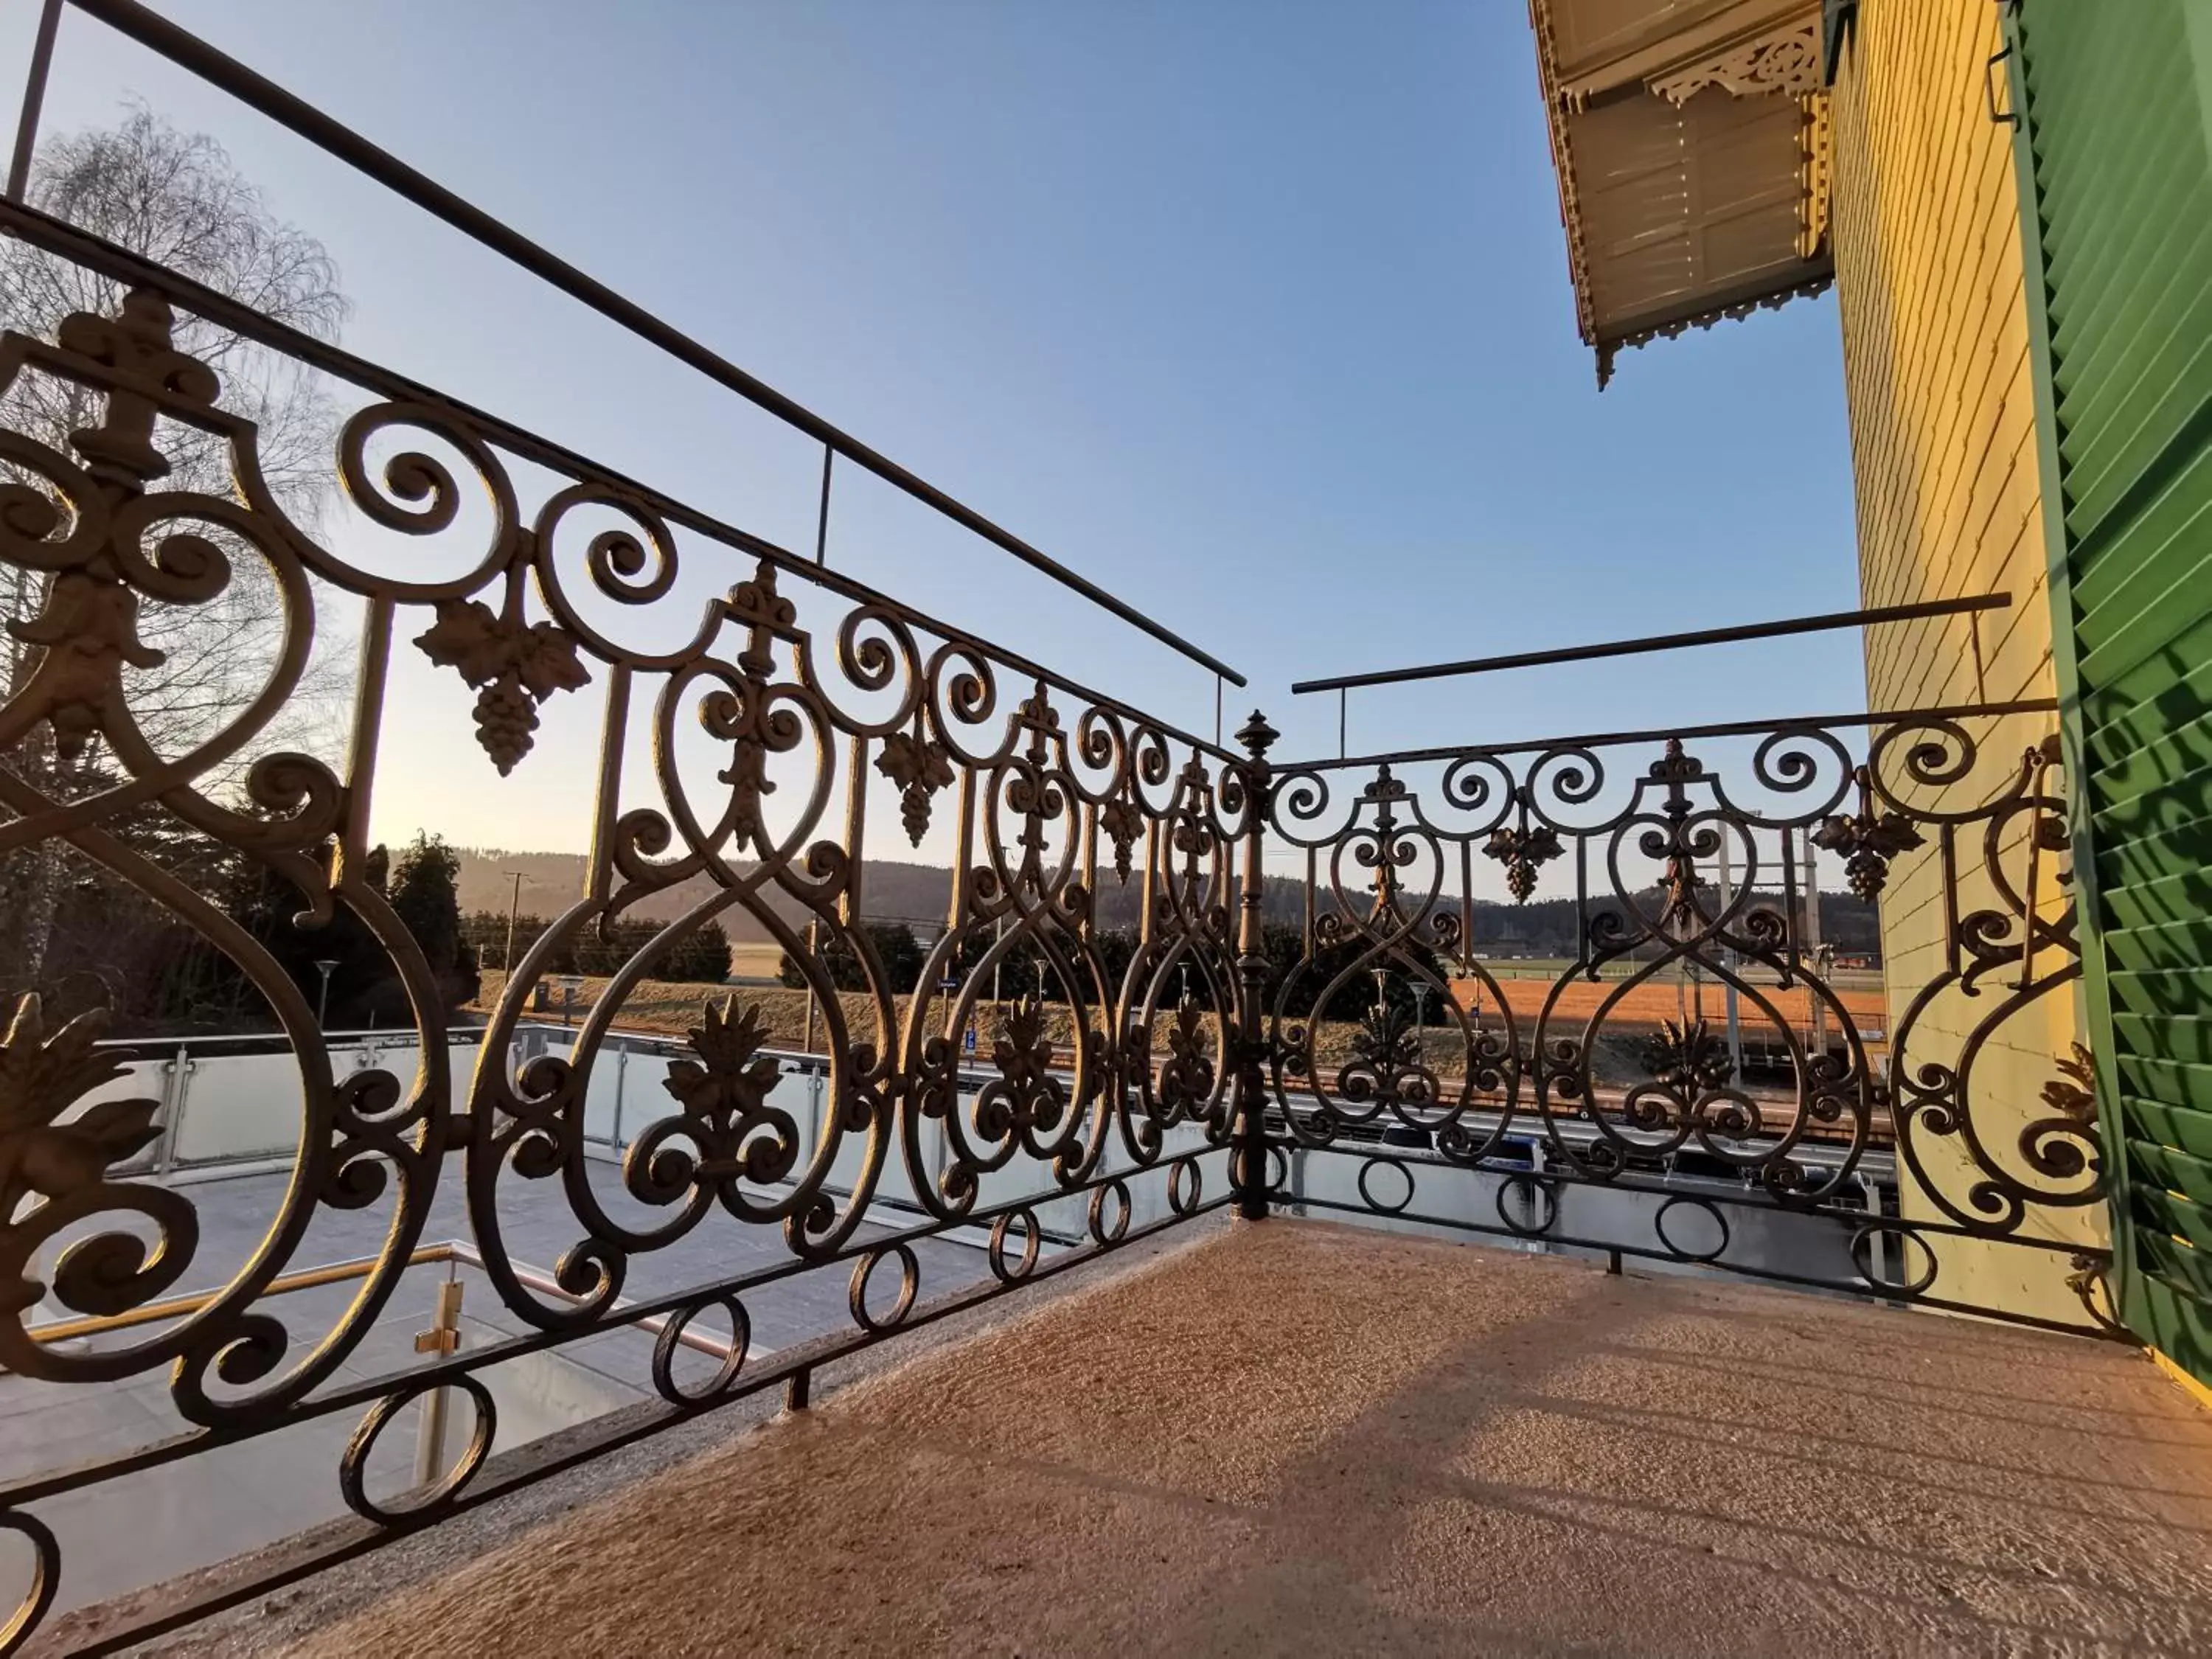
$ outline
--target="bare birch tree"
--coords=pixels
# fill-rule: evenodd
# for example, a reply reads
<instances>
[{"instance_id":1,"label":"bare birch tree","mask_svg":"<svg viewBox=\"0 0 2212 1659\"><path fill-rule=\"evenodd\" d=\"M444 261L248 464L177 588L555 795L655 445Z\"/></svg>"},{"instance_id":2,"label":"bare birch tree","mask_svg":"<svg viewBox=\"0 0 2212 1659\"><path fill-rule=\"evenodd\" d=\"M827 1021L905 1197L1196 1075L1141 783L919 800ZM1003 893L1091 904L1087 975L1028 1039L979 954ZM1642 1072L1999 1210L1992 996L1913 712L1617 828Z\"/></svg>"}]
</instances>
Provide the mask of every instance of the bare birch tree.
<instances>
[{"instance_id":1,"label":"bare birch tree","mask_svg":"<svg viewBox=\"0 0 2212 1659\"><path fill-rule=\"evenodd\" d=\"M334 340L348 311L333 259L317 239L277 218L215 138L182 131L140 106L115 128L58 135L41 145L28 192L33 205L316 337ZM244 544L208 530L232 554L232 579L215 600L198 605L143 605L139 635L162 659L126 680L131 711L156 750L170 755L188 750L252 701L279 651L286 623L276 584ZM313 530L330 489L337 406L308 368L213 324L179 311L176 343L221 375L224 406L257 423L260 467L276 500L303 528ZM113 313L123 295L119 283L10 239L0 239L0 324L46 339L71 313ZM8 979L35 983L46 962L64 863L49 845L4 880L12 924ZM4 424L66 455L71 433L99 423L100 394L48 375L23 374L0 403ZM164 421L155 440L172 467L161 488L226 495L232 459L216 436ZM274 742L304 747L331 718L335 655L325 648ZM58 798L88 787L102 770L98 752L81 757L70 778L45 738L43 750L9 757ZM11 625L37 614L45 584L38 574L11 568L0 574L0 612ZM7 629L0 671L11 691L31 665L35 648ZM40 488L40 480L4 469L14 480Z\"/></svg>"}]
</instances>

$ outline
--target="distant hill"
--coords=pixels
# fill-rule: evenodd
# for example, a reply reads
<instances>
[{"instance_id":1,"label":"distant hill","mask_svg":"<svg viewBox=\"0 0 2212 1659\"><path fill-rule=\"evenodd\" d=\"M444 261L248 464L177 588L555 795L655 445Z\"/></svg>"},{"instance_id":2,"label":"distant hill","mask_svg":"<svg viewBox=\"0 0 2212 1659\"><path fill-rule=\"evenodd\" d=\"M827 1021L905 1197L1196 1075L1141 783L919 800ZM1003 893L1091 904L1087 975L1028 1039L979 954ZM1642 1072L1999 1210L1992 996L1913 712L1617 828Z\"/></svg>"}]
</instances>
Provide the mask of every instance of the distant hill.
<instances>
[{"instance_id":1,"label":"distant hill","mask_svg":"<svg viewBox=\"0 0 2212 1659\"><path fill-rule=\"evenodd\" d=\"M462 910L506 913L514 893L513 872L521 872L520 914L550 918L576 901L583 890L587 862L585 855L460 848L459 888ZM866 860L861 876L864 913L872 919L940 923L948 914L952 876L948 867L899 861ZM1142 896L1141 872L1133 872L1126 885L1119 884L1109 867L1099 872L1098 920L1108 927L1135 925ZM702 876L641 900L629 913L642 919L666 920L705 897L713 884ZM1297 884L1272 878L1268 882L1267 908L1272 919L1290 920L1303 915ZM765 940L769 933L748 911L734 910L722 917L724 927L733 942ZM776 913L795 921L805 919L803 907L773 891L767 899Z\"/></svg>"},{"instance_id":2,"label":"distant hill","mask_svg":"<svg viewBox=\"0 0 2212 1659\"><path fill-rule=\"evenodd\" d=\"M513 890L511 872L522 872L520 913L549 919L575 901L583 890L586 861L584 855L457 848L460 864L459 892L462 910L506 913ZM1539 898L1525 905L1479 899L1474 905L1474 935L1479 951L1537 957L1572 957L1577 936L1572 898ZM866 860L862 872L863 909L871 919L937 924L944 920L950 905L951 872L947 867L892 860ZM1822 935L1841 951L1872 955L1880 951L1876 908L1847 893L1824 891L1820 896ZM1107 927L1135 925L1143 890L1139 872L1121 885L1108 868L1100 872L1099 921ZM633 915L665 921L705 896L711 884L702 877L641 900ZM1304 914L1302 884L1288 878L1267 878L1264 909L1270 921L1298 922ZM732 943L767 940L769 933L749 912L732 909L721 919ZM773 891L768 900L776 912L796 923L805 919L801 906Z\"/></svg>"}]
</instances>

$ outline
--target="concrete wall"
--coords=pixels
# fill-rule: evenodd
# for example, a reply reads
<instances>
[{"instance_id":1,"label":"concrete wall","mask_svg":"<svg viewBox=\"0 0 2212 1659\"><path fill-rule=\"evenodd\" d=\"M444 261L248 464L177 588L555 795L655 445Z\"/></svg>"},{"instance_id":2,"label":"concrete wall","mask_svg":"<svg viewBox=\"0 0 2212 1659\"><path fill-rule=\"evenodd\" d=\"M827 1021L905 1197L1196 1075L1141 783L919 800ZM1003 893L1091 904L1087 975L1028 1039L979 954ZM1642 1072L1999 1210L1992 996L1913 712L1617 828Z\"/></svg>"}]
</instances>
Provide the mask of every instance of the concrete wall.
<instances>
[{"instance_id":1,"label":"concrete wall","mask_svg":"<svg viewBox=\"0 0 2212 1659\"><path fill-rule=\"evenodd\" d=\"M1923 707L2052 696L2051 629L2011 128L1989 118L1984 90L1986 60L2002 46L1996 9L1984 0L1917 0L1864 6L1834 88L1833 236L1852 439L1863 602L1869 606L1988 592L2009 592L2013 608L1982 617L1978 663L1967 618L1937 618L1869 629L1865 659L1872 708ZM2075 998L2063 989L2004 1023L1974 1069L1972 1107L1986 1146L2014 1159L2019 1125L2045 1113L2037 1097L2077 1036ZM1881 908L1893 1031L1914 994L1943 967L1944 897L1933 848L1898 862ZM1983 763L1939 800L1963 805L2002 789L2027 750L2056 728L2055 714L2026 714L1972 722ZM1950 1064L1967 1034L1999 1004L2002 986L1973 998L1949 993L1920 1021L1919 1057ZM1977 1263L1977 1283L1950 1287L1979 1299L2037 1297L1995 1254ZM2044 1237L2102 1237L2101 1210L2052 1214ZM1936 1182L1962 1192L1967 1164L1938 1142ZM1975 877L1962 885L1962 912L1996 902L1988 882ZM2037 902L2054 913L2062 900L2047 858ZM1906 1213L1933 1213L1927 1194L1906 1183ZM2005 843L2015 883L2023 878L2021 841Z\"/></svg>"}]
</instances>

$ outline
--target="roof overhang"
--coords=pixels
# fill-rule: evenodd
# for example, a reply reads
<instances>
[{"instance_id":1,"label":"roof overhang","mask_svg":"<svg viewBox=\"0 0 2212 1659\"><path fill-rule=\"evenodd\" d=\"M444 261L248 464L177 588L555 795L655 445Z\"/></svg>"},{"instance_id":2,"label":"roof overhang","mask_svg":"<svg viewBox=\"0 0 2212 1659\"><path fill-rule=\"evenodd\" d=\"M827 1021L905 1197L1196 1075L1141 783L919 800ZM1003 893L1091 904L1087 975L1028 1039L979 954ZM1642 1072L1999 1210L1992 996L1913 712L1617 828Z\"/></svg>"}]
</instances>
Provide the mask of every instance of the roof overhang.
<instances>
[{"instance_id":1,"label":"roof overhang","mask_svg":"<svg viewBox=\"0 0 2212 1659\"><path fill-rule=\"evenodd\" d=\"M1601 386L1619 349L1820 291L1833 279L1827 233L1829 139L1820 0L1529 0L1582 337L1595 349Z\"/></svg>"}]
</instances>

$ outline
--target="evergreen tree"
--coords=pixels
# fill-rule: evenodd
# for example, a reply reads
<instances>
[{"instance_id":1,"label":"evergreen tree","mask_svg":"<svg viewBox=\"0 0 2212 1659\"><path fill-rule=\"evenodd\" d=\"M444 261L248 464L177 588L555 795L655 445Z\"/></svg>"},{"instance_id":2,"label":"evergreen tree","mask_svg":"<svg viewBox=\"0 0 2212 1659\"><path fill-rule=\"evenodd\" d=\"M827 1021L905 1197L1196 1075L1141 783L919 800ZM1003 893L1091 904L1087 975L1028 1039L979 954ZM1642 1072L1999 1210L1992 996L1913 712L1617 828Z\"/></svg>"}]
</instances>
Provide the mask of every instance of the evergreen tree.
<instances>
[{"instance_id":1,"label":"evergreen tree","mask_svg":"<svg viewBox=\"0 0 2212 1659\"><path fill-rule=\"evenodd\" d=\"M719 921L710 921L673 947L659 967L659 977L674 981L720 983L728 979L732 963L732 955L726 931Z\"/></svg>"},{"instance_id":2,"label":"evergreen tree","mask_svg":"<svg viewBox=\"0 0 2212 1659\"><path fill-rule=\"evenodd\" d=\"M459 898L459 859L440 836L420 831L414 841L392 866L388 896L393 910L415 939L451 1007L473 999L478 988L476 957L464 938Z\"/></svg>"},{"instance_id":3,"label":"evergreen tree","mask_svg":"<svg viewBox=\"0 0 2212 1659\"><path fill-rule=\"evenodd\" d=\"M908 924L902 922L872 922L862 924L883 969L888 988L894 995L908 994L915 989L928 955ZM860 958L841 935L825 932L820 956L834 986L841 991L866 989L869 984ZM784 985L795 988L804 988L808 981L787 953L781 959L779 977Z\"/></svg>"}]
</instances>

